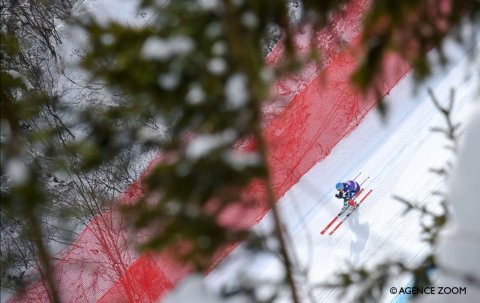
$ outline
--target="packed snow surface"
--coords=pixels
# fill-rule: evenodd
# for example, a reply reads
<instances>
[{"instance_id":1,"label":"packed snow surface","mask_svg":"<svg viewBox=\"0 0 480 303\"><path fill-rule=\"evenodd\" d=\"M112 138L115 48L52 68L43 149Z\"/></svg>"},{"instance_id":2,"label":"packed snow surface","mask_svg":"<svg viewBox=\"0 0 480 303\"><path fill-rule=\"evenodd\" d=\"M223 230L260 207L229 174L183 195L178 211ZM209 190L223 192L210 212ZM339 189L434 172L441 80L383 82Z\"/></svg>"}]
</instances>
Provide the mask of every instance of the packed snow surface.
<instances>
[{"instance_id":1,"label":"packed snow surface","mask_svg":"<svg viewBox=\"0 0 480 303\"><path fill-rule=\"evenodd\" d=\"M454 60L447 66L436 70L433 77L419 87L415 86L413 76L409 75L396 86L387 97L388 115L383 121L378 112L372 111L354 132L339 143L328 157L316 165L279 200L278 204L298 263L308 272L308 276L313 283L332 281L333 274L347 269L349 264L356 266L372 266L384 260L401 260L412 266L423 259L429 248L421 239L420 216L415 211L404 215L405 206L392 197L398 196L439 211L439 198L433 191L448 192L448 184L444 178L431 172L430 168L440 168L448 161L455 162L456 158L452 152L444 147L449 143L443 134L431 132L431 127L446 127L444 118L435 107L426 91L429 86L443 106L448 106L451 88L455 90L455 103L453 113L453 122L464 122L477 104L479 88L478 62L473 62L452 43L447 42L446 49ZM263 255L256 256L246 253L243 247L239 247L227 260L205 279L210 288L218 289L239 279L264 280L278 278L282 273L281 265L275 258ZM361 172L356 181L362 182L365 189L373 191L364 202L332 236L319 234L340 210L342 202L334 197L336 183L353 178ZM309 295L317 302L338 302L339 289L312 289ZM412 279L402 276L398 281L393 281L391 287L408 287ZM271 216L267 215L256 228L261 231L271 228ZM402 299L394 295L386 295L382 301L390 302ZM468 213L468 207L459 214ZM480 50L480 45L476 45L476 51Z\"/></svg>"}]
</instances>

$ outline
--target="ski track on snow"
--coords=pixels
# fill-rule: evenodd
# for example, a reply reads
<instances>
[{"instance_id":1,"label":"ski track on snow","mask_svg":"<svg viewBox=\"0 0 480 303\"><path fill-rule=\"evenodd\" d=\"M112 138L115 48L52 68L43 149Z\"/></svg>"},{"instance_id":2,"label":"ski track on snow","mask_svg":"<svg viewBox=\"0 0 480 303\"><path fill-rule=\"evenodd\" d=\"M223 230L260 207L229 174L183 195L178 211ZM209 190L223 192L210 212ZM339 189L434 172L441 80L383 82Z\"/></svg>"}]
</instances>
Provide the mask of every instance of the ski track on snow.
<instances>
[{"instance_id":1,"label":"ski track on snow","mask_svg":"<svg viewBox=\"0 0 480 303\"><path fill-rule=\"evenodd\" d=\"M392 90L387 100L389 111L387 122L383 123L375 111L370 112L361 124L347 137L341 141L327 158L316 165L295 184L277 203L289 234L299 263L308 270L311 282L326 282L333 273L346 270L348 263L358 266L371 266L382 260L403 260L410 264L421 261L428 248L420 239L419 215L413 212L403 216L405 206L393 199L393 194L415 202L436 205L439 199L430 192L435 191L445 191L446 182L443 178L429 171L430 168L439 168L448 160L454 159L452 153L444 148L446 140L444 135L430 132L431 127L445 125L444 118L434 106L425 88L430 86L442 105L447 105L451 87L456 89L456 100L453 117L455 122L460 122L468 112L470 100L474 99L479 76L473 71L467 79L467 67L474 66L463 52L451 45L446 45L454 59L450 65L437 71L433 77L420 87L418 93L412 96L414 78L410 74ZM228 259L205 279L212 288L218 289L238 273L245 272L256 278L273 278L279 275L278 261L268 256L246 256L241 245ZM374 190L363 203L333 235L319 235L321 231L340 210L341 202L334 198L334 183L355 177L359 171L363 173L356 179L361 182L370 175L363 187ZM315 289L312 294L317 302L338 302L339 289ZM255 228L266 231L271 225L271 218L268 214ZM408 279L402 277L394 286L407 286ZM387 302L400 299L394 295L386 295L382 301ZM336 222L329 230L335 228Z\"/></svg>"}]
</instances>

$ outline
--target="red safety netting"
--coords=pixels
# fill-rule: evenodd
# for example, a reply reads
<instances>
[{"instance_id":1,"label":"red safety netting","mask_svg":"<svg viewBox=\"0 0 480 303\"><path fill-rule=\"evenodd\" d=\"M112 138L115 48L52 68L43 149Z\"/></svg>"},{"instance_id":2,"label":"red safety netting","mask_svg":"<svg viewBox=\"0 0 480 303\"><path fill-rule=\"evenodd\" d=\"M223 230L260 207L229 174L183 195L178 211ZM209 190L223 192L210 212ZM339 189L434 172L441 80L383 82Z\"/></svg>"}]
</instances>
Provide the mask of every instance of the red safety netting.
<instances>
[{"instance_id":1,"label":"red safety netting","mask_svg":"<svg viewBox=\"0 0 480 303\"><path fill-rule=\"evenodd\" d=\"M361 16L369 1L361 0L348 6L339 14L332 18L331 26L313 35L312 30L307 26L302 27L296 37L296 46L301 54L312 47L311 40L322 50L323 60L321 64L311 63L294 75L281 79L275 83L272 97L265 105L265 125L264 132L269 148L269 161L275 194L279 198L314 165L326 157L340 140L350 133L374 106L378 97L375 93L359 94L349 83L350 77L358 62L352 50L357 48ZM175 261L173 248L157 255L147 254L140 255L130 246L121 215L112 211L97 215L87 227L73 246L55 265L55 275L61 295L62 302L154 302L190 273L192 269ZM220 219L225 225L250 227L259 221L268 210L264 188L260 182L255 182L244 191L246 200L255 201L254 206L238 204L223 212ZM384 97L405 76L409 69L408 65L398 57L392 55L384 60L384 77L376 83L378 91ZM29 288L23 298L14 298L12 302L49 302L44 284L40 281ZM119 199L123 201L136 201L143 193L140 179ZM212 259L211 270L237 246L230 245L218 251ZM282 46L278 44L266 60L271 64L281 62ZM240 148L248 151L251 142L247 141ZM339 47L338 40L346 47Z\"/></svg>"},{"instance_id":2,"label":"red safety netting","mask_svg":"<svg viewBox=\"0 0 480 303\"><path fill-rule=\"evenodd\" d=\"M302 58L308 55L313 48L319 49L320 59L315 61L305 62L304 67L298 72L292 75L287 76L275 82L272 93L272 98L265 103L263 109L265 124L267 124L281 112L293 99L298 94L321 73L324 68L330 64L333 59L340 51L348 46L359 35L361 23L362 14L370 0L358 0L350 4L331 18L329 26L315 33L310 24L306 24L300 27L294 37L295 49L298 57ZM281 64L281 60L283 53L283 47L282 43L277 43L267 57L267 62L271 65Z\"/></svg>"}]
</instances>

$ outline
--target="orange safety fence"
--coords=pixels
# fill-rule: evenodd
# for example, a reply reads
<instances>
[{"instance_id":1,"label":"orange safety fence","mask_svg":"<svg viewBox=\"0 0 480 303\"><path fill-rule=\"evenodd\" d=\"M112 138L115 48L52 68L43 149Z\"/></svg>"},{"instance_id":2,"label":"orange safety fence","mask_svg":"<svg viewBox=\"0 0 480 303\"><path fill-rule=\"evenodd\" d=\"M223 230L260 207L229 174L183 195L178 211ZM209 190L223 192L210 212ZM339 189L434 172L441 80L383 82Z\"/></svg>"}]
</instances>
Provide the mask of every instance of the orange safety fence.
<instances>
[{"instance_id":1,"label":"orange safety fence","mask_svg":"<svg viewBox=\"0 0 480 303\"><path fill-rule=\"evenodd\" d=\"M329 154L337 143L351 132L375 105L378 95L373 93L361 94L350 85L350 77L356 67L357 59L351 50L358 47L358 38L362 13L368 5L368 0L360 0L347 6L342 12L332 18L331 26L315 34L315 39L310 39L312 32L307 25L301 28L296 38L296 47L300 53L311 48L310 41L315 41L323 56L322 64L311 63L294 75L279 80L274 84L275 91L265 105L264 120L264 134L269 148L268 161L271 170L274 190L277 198L281 197L310 169ZM192 272L192 267L175 262L174 251L168 249L159 254L138 254L130 244L122 217L118 212L110 211L96 216L89 224L69 251L55 263L55 275L62 302L159 302L163 294ZM240 203L227 209L221 216L221 221L230 225L250 227L259 222L269 209L266 203L264 188L260 182L255 182L246 189L245 194L249 201L256 201L255 207L246 207ZM385 96L409 71L409 65L398 57L391 54L384 61L384 76L376 85L381 96ZM24 296L16 296L10 302L49 302L43 281L39 281L28 288ZM139 200L143 193L140 178L118 199L123 202ZM232 244L218 251L211 261L211 270L228 255L239 244ZM268 64L276 64L281 61L282 46L279 42L267 59ZM339 39L349 46L343 49L337 46ZM247 141L239 149L247 149L252 142ZM160 155L149 167L143 175L160 160Z\"/></svg>"}]
</instances>

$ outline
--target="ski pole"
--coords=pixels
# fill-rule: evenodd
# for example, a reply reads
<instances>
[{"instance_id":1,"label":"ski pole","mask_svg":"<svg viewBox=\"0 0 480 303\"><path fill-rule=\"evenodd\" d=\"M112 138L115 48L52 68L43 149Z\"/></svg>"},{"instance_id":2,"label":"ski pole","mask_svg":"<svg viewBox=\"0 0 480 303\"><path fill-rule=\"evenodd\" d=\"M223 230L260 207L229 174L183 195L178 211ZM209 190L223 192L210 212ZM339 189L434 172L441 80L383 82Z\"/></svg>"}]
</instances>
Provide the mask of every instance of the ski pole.
<instances>
[{"instance_id":1,"label":"ski pole","mask_svg":"<svg viewBox=\"0 0 480 303\"><path fill-rule=\"evenodd\" d=\"M361 174L361 172L359 172L355 178L352 180L356 180Z\"/></svg>"},{"instance_id":2,"label":"ski pole","mask_svg":"<svg viewBox=\"0 0 480 303\"><path fill-rule=\"evenodd\" d=\"M360 185L360 186L364 184L370 177L367 177Z\"/></svg>"}]
</instances>

